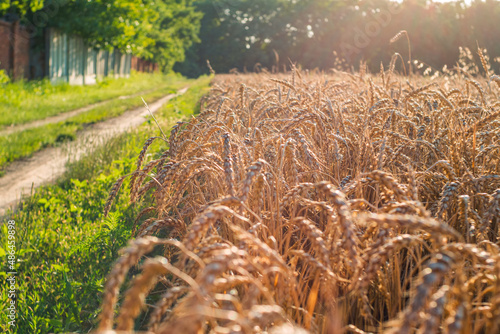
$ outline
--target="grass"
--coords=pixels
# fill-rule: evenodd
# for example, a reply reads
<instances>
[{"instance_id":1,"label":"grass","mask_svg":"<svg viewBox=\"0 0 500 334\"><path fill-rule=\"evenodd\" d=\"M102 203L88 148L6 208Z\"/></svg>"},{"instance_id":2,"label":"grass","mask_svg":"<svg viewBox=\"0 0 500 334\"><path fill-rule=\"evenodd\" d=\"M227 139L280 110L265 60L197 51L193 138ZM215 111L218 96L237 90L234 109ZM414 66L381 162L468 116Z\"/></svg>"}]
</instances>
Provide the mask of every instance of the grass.
<instances>
[{"instance_id":1,"label":"grass","mask_svg":"<svg viewBox=\"0 0 500 334\"><path fill-rule=\"evenodd\" d=\"M40 188L35 194L24 201L18 211L8 214L8 218L16 221L17 230L18 282L18 326L15 333L48 333L73 332L86 333L95 326L100 294L103 288L104 280L120 250L130 238L134 218L142 207L149 205L148 201L131 205L129 195L119 196L113 207L113 213L106 219L102 213L110 188L119 176L132 171L135 167L135 159L144 140L151 134L159 131L154 123L148 122L135 131L116 137L81 160L70 164L66 173L57 184ZM184 95L174 99L157 113L157 118L166 130L174 120L187 117L198 110L197 101L206 91L210 78L202 78L192 82L192 86ZM0 330L7 331L6 307L8 299L3 288L1 301ZM0 239L0 254L5 256L7 231L3 224ZM152 146L152 150L160 150L163 145L158 142ZM1 276L5 279L6 273L2 271Z\"/></svg>"},{"instance_id":2,"label":"grass","mask_svg":"<svg viewBox=\"0 0 500 334\"><path fill-rule=\"evenodd\" d=\"M10 162L31 156L34 153L46 147L68 140L73 140L76 136L77 132L85 127L85 126L118 116L128 110L144 106L140 96L122 99L113 100L80 114L74 116L64 121L45 125L0 137L0 173ZM168 80L158 85L161 87L142 96L148 102L154 101L166 95L174 92L188 84L189 80L183 79L176 77L177 81Z\"/></svg>"},{"instance_id":3,"label":"grass","mask_svg":"<svg viewBox=\"0 0 500 334\"><path fill-rule=\"evenodd\" d=\"M63 83L54 85L47 80L33 81L21 81L5 84L0 84L0 129L8 126L21 124L55 115L89 105L98 102L126 95L153 90L171 85L180 79L178 75L151 74L147 73L134 73L128 78L106 78L100 81L96 85L76 86Z\"/></svg>"}]
</instances>

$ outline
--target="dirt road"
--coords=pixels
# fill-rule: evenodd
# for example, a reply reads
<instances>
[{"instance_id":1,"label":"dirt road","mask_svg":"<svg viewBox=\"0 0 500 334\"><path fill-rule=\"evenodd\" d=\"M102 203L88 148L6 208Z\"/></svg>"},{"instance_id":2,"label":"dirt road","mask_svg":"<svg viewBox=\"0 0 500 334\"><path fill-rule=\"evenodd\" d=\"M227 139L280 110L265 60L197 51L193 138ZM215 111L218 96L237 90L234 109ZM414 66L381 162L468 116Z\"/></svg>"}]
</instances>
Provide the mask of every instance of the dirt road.
<instances>
[{"instance_id":1,"label":"dirt road","mask_svg":"<svg viewBox=\"0 0 500 334\"><path fill-rule=\"evenodd\" d=\"M110 119L101 123L97 123L79 133L76 140L59 146L45 149L34 154L31 158L12 163L7 169L5 175L0 178L0 216L4 214L6 209L17 204L22 195L29 194L33 186L35 188L53 181L63 174L65 170L65 166L69 159L76 160L95 147L103 144L112 137L138 126L146 120L145 115L146 117L149 113L144 106L127 112L118 117ZM148 106L153 113L159 109L169 100L187 91L186 87L177 93L168 95Z\"/></svg>"}]
</instances>

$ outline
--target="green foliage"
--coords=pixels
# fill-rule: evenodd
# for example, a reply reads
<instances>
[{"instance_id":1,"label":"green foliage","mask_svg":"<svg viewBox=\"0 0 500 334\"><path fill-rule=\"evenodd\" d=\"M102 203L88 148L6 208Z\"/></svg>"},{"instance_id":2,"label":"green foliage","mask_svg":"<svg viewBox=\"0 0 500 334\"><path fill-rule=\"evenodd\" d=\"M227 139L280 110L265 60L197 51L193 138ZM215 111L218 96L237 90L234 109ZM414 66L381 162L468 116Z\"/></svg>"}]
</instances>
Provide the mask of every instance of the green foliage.
<instances>
[{"instance_id":1,"label":"green foliage","mask_svg":"<svg viewBox=\"0 0 500 334\"><path fill-rule=\"evenodd\" d=\"M6 74L5 70L0 70L0 85L2 85L8 83L10 80L9 76Z\"/></svg>"},{"instance_id":2,"label":"green foliage","mask_svg":"<svg viewBox=\"0 0 500 334\"><path fill-rule=\"evenodd\" d=\"M196 11L189 0L177 1L173 0L156 1L154 6L157 17L154 25L149 34L150 38L155 41L153 45L145 49L145 54L152 59L157 61L164 72L171 71L176 62L183 62L185 58L185 51L195 42L199 42L198 36L202 14Z\"/></svg>"},{"instance_id":3,"label":"green foliage","mask_svg":"<svg viewBox=\"0 0 500 334\"><path fill-rule=\"evenodd\" d=\"M26 13L30 12L35 12L43 8L44 4L44 0L11 0L9 1L4 1L0 2L0 16L1 16L7 13L13 13L22 16L26 15Z\"/></svg>"},{"instance_id":4,"label":"green foliage","mask_svg":"<svg viewBox=\"0 0 500 334\"><path fill-rule=\"evenodd\" d=\"M141 0L96 0L92 1L82 0L64 0L64 4L60 5L61 1L57 0L47 0L47 6L52 2L59 3L58 11L53 20L52 26L67 32L78 34L93 46L101 48L115 47L123 51L137 53L144 48L155 43L147 36L147 32L151 29L152 19L155 15L153 8L148 3Z\"/></svg>"}]
</instances>

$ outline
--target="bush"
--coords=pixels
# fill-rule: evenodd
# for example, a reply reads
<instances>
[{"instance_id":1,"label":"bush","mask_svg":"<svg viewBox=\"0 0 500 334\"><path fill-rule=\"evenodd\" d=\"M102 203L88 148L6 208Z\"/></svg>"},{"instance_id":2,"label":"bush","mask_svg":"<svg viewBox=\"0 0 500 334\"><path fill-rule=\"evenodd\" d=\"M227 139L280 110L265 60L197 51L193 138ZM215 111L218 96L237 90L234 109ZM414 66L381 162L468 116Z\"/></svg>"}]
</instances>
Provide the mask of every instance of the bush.
<instances>
[{"instance_id":1,"label":"bush","mask_svg":"<svg viewBox=\"0 0 500 334\"><path fill-rule=\"evenodd\" d=\"M9 82L10 82L10 78L9 77L5 71L6 70L0 70L0 84L5 84Z\"/></svg>"}]
</instances>

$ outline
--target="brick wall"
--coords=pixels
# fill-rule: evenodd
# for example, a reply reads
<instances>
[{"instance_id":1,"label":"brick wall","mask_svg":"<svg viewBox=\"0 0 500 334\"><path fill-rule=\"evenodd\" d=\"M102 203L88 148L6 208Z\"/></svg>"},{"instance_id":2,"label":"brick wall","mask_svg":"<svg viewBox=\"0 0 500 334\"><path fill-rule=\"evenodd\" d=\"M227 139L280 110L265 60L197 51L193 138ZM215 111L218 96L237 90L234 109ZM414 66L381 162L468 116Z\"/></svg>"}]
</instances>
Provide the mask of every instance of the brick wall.
<instances>
[{"instance_id":1,"label":"brick wall","mask_svg":"<svg viewBox=\"0 0 500 334\"><path fill-rule=\"evenodd\" d=\"M131 64L131 69L140 72L155 72L159 70L159 68L158 64L133 56L132 55Z\"/></svg>"},{"instance_id":2,"label":"brick wall","mask_svg":"<svg viewBox=\"0 0 500 334\"><path fill-rule=\"evenodd\" d=\"M138 59L136 56L132 56L131 61L131 70L133 70L137 71L137 67Z\"/></svg>"},{"instance_id":3,"label":"brick wall","mask_svg":"<svg viewBox=\"0 0 500 334\"><path fill-rule=\"evenodd\" d=\"M0 19L0 68L6 71L13 79L29 78L29 68L30 64L29 60L30 48L30 43L29 34L24 27L21 26L18 21L16 22L7 22Z\"/></svg>"},{"instance_id":4,"label":"brick wall","mask_svg":"<svg viewBox=\"0 0 500 334\"><path fill-rule=\"evenodd\" d=\"M11 55L10 37L11 31L11 24L4 21L0 20L0 68L9 72L11 67L10 61Z\"/></svg>"}]
</instances>

